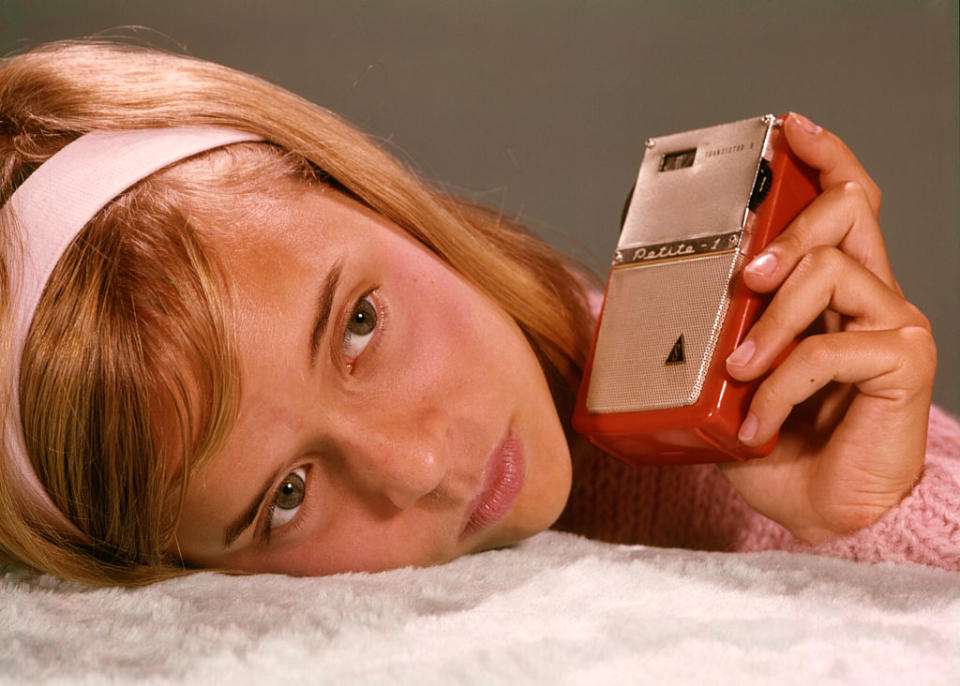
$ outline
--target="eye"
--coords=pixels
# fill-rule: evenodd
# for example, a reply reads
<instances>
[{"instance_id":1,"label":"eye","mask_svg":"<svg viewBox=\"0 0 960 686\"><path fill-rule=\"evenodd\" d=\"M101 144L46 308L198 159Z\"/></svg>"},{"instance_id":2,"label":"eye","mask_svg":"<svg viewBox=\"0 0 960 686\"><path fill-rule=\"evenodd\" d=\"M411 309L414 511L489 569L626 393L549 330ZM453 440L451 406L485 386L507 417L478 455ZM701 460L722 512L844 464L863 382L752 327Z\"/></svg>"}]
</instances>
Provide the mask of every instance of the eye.
<instances>
[{"instance_id":1,"label":"eye","mask_svg":"<svg viewBox=\"0 0 960 686\"><path fill-rule=\"evenodd\" d=\"M274 498L271 504L267 524L267 530L271 530L290 522L296 515L305 497L305 489L306 468L300 468L287 475L275 492Z\"/></svg>"},{"instance_id":2,"label":"eye","mask_svg":"<svg viewBox=\"0 0 960 686\"><path fill-rule=\"evenodd\" d=\"M353 362L362 354L372 338L375 331L378 319L377 309L372 298L368 294L358 301L345 328L343 340L343 347L348 367L352 367Z\"/></svg>"}]
</instances>

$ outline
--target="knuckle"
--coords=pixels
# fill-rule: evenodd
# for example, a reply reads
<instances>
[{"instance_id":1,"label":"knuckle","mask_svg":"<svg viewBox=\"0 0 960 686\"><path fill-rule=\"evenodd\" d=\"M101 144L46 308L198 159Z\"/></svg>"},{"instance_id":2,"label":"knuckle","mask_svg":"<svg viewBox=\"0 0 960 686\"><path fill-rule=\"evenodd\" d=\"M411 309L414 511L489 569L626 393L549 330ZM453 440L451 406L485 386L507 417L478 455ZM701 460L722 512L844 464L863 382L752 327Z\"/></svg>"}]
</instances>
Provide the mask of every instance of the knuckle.
<instances>
[{"instance_id":1,"label":"knuckle","mask_svg":"<svg viewBox=\"0 0 960 686\"><path fill-rule=\"evenodd\" d=\"M930 370L931 376L937 360L937 349L931 330L921 326L907 326L896 330L902 349L908 352L904 359L906 363Z\"/></svg>"},{"instance_id":2,"label":"knuckle","mask_svg":"<svg viewBox=\"0 0 960 686\"><path fill-rule=\"evenodd\" d=\"M788 255L802 255L806 248L804 240L800 236L798 231L786 231L779 236L775 242L780 251ZM801 228L807 224L805 219L802 214L798 219Z\"/></svg>"},{"instance_id":3,"label":"knuckle","mask_svg":"<svg viewBox=\"0 0 960 686\"><path fill-rule=\"evenodd\" d=\"M849 180L842 184L840 191L844 202L852 216L851 219L855 218L857 214L868 214L873 216L874 212L873 208L875 200L872 195L872 189L869 189L858 181Z\"/></svg>"},{"instance_id":4,"label":"knuckle","mask_svg":"<svg viewBox=\"0 0 960 686\"><path fill-rule=\"evenodd\" d=\"M818 335L813 335L800 340L793 354L800 360L802 360L805 366L818 368L831 357L831 353L828 347L825 343L824 336Z\"/></svg>"},{"instance_id":5,"label":"knuckle","mask_svg":"<svg viewBox=\"0 0 960 686\"><path fill-rule=\"evenodd\" d=\"M864 187L856 181L848 180L843 183L838 190L841 195L846 201L867 204L869 204L868 196Z\"/></svg>"},{"instance_id":6,"label":"knuckle","mask_svg":"<svg viewBox=\"0 0 960 686\"><path fill-rule=\"evenodd\" d=\"M928 332L932 332L932 327L928 318L918 307L911 302L907 301L905 304L907 315L907 319L911 322L911 326L920 328Z\"/></svg>"},{"instance_id":7,"label":"knuckle","mask_svg":"<svg viewBox=\"0 0 960 686\"><path fill-rule=\"evenodd\" d=\"M809 251L801 260L799 265L804 272L833 272L841 266L843 262L843 255L838 249L832 246L816 246Z\"/></svg>"},{"instance_id":8,"label":"knuckle","mask_svg":"<svg viewBox=\"0 0 960 686\"><path fill-rule=\"evenodd\" d=\"M800 259L795 268L795 274L802 275L814 271L818 268L818 261L814 254L815 251L806 254Z\"/></svg>"}]
</instances>

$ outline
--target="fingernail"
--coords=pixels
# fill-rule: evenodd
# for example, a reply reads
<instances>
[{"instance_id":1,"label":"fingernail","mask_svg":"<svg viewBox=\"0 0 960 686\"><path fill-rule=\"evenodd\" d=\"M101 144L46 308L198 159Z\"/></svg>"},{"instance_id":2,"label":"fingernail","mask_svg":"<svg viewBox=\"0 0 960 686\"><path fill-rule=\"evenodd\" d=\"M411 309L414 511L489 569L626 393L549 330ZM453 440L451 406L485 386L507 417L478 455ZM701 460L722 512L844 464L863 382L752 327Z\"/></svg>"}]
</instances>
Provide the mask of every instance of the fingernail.
<instances>
[{"instance_id":1,"label":"fingernail","mask_svg":"<svg viewBox=\"0 0 960 686\"><path fill-rule=\"evenodd\" d=\"M822 131L822 127L813 123L811 120L800 114L792 111L790 114L801 128L808 133L812 135L816 135Z\"/></svg>"},{"instance_id":2,"label":"fingernail","mask_svg":"<svg viewBox=\"0 0 960 686\"><path fill-rule=\"evenodd\" d=\"M777 266L777 258L772 252L764 252L757 256L747 265L746 270L759 276L766 276L774 272Z\"/></svg>"},{"instance_id":3,"label":"fingernail","mask_svg":"<svg viewBox=\"0 0 960 686\"><path fill-rule=\"evenodd\" d=\"M753 413L749 413L742 424L738 434L738 439L742 442L746 443L752 441L756 434L758 427L758 421Z\"/></svg>"},{"instance_id":4,"label":"fingernail","mask_svg":"<svg viewBox=\"0 0 960 686\"><path fill-rule=\"evenodd\" d=\"M735 349L728 357L726 363L736 366L743 366L747 364L753 356L755 351L755 343L751 340L747 340Z\"/></svg>"}]
</instances>

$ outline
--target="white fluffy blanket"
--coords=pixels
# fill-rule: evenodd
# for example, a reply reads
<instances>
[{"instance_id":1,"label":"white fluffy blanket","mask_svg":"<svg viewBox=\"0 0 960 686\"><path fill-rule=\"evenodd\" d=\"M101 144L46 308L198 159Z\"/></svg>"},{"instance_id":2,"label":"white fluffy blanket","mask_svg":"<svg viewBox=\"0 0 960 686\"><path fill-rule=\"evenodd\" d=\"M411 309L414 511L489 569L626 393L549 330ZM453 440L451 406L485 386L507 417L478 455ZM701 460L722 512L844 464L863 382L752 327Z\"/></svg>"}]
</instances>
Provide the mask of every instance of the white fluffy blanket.
<instances>
[{"instance_id":1,"label":"white fluffy blanket","mask_svg":"<svg viewBox=\"0 0 960 686\"><path fill-rule=\"evenodd\" d=\"M277 576L235 577L206 573L134 590L91 589L7 568L0 577L0 683L375 684L674 684L960 684L960 575L927 568L889 564L869 565L787 553L723 554L605 544L548 531L515 548L467 557L443 567L306 579Z\"/></svg>"}]
</instances>

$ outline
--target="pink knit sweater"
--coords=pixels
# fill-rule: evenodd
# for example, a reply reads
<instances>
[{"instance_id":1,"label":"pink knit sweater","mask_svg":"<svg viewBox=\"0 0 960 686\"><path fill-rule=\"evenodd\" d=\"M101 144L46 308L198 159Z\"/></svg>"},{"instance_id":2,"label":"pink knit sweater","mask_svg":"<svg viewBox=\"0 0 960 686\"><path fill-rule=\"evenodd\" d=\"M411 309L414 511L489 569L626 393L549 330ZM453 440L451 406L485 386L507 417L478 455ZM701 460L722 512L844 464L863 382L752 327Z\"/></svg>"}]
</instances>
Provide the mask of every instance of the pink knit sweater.
<instances>
[{"instance_id":1,"label":"pink knit sweater","mask_svg":"<svg viewBox=\"0 0 960 686\"><path fill-rule=\"evenodd\" d=\"M857 560L911 562L960 571L960 423L935 405L930 412L926 458L922 477L909 495L873 525L820 545L807 545L791 535L786 529L750 508L714 464L634 468L590 450L574 458L573 488L569 503L555 527L607 541L726 551L757 551L773 549L821 554ZM600 294L590 294L594 302Z\"/></svg>"},{"instance_id":2,"label":"pink knit sweater","mask_svg":"<svg viewBox=\"0 0 960 686\"><path fill-rule=\"evenodd\" d=\"M930 417L924 473L912 492L896 507L871 526L826 543L813 546L795 539L786 529L749 508L715 465L630 467L610 457L593 455L574 459L574 484L571 498L556 528L607 541L726 551L756 551L774 549L822 554L855 560L911 562L960 571L960 423L939 408L932 407Z\"/></svg>"}]
</instances>

